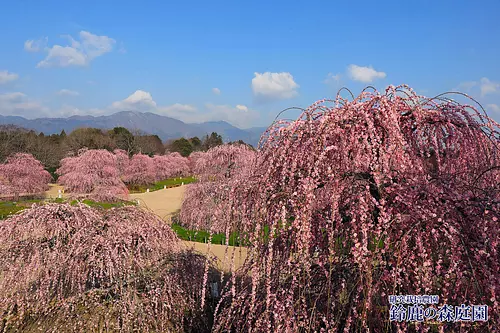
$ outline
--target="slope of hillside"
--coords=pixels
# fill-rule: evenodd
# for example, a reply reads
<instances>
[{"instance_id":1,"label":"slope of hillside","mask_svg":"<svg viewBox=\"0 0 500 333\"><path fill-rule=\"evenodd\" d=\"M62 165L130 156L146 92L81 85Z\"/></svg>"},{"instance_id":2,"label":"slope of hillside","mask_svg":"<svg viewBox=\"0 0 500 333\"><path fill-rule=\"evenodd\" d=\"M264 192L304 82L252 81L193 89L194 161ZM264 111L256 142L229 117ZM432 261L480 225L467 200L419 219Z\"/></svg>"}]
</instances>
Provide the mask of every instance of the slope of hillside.
<instances>
[{"instance_id":1,"label":"slope of hillside","mask_svg":"<svg viewBox=\"0 0 500 333\"><path fill-rule=\"evenodd\" d=\"M196 136L201 137L212 132L216 132L220 134L225 141L233 141L242 140L255 146L265 128L253 128L249 130L240 129L224 121L216 121L193 124L188 124L176 119L152 113L146 113L130 111L123 111L107 116L74 116L67 118L46 118L28 119L17 116L4 116L0 115L0 124L11 124L34 130L48 135L56 133L60 133L63 129L68 133L77 128L84 127L92 127L105 129L109 129L119 126L125 127L131 130L139 130L146 133L158 135L163 140L181 137L192 137Z\"/></svg>"}]
</instances>

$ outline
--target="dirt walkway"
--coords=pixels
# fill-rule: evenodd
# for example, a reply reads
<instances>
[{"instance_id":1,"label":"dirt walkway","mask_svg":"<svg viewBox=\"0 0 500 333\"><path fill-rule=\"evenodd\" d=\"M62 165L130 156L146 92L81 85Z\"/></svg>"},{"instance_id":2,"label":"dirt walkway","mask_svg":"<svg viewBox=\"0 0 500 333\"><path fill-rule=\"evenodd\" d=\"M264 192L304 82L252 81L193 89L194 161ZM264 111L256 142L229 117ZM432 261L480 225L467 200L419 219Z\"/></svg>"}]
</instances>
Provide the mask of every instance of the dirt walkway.
<instances>
[{"instance_id":1,"label":"dirt walkway","mask_svg":"<svg viewBox=\"0 0 500 333\"><path fill-rule=\"evenodd\" d=\"M62 186L55 184L48 184L49 186L49 190L45 191L44 195L46 199L53 199L58 197L58 190L63 190L63 186ZM36 194L28 193L20 193L19 195L20 199L23 199L23 197L37 196L42 194L40 193L34 193ZM8 198L10 199L10 201L13 196L14 195L8 194L9 195L1 194L0 195L0 199ZM64 193L63 196L64 198Z\"/></svg>"},{"instance_id":2,"label":"dirt walkway","mask_svg":"<svg viewBox=\"0 0 500 333\"><path fill-rule=\"evenodd\" d=\"M188 185L184 186L165 189L147 193L133 194L129 195L131 200L139 200L139 205L147 209L152 211L159 216L167 221L172 214L181 208L182 200L185 190ZM227 263L224 265L226 246L215 244L210 244L210 254L218 259L220 268L224 268L227 272L230 268ZM229 247L227 253L228 262L230 260L232 251L236 250L235 255L235 267L238 268L242 265L247 255L247 249L238 247ZM196 251L205 255L209 253L207 244L194 242L184 241L185 244Z\"/></svg>"},{"instance_id":3,"label":"dirt walkway","mask_svg":"<svg viewBox=\"0 0 500 333\"><path fill-rule=\"evenodd\" d=\"M153 192L145 193L130 194L130 200L138 200L140 206L147 209L153 211L157 215L166 220L168 220L169 216L179 209L180 209L182 203L182 199L185 191L186 186L182 186L173 188L158 190Z\"/></svg>"},{"instance_id":4,"label":"dirt walkway","mask_svg":"<svg viewBox=\"0 0 500 333\"><path fill-rule=\"evenodd\" d=\"M63 191L64 187L60 185L54 184L49 184L49 190L45 192L45 198L49 199L53 199L58 198L58 190L59 190ZM64 197L64 194L61 195Z\"/></svg>"},{"instance_id":5,"label":"dirt walkway","mask_svg":"<svg viewBox=\"0 0 500 333\"><path fill-rule=\"evenodd\" d=\"M224 271L230 271L231 256L233 251L235 251L234 256L235 270L242 266L247 256L247 248L241 247L235 247L216 244L210 244L210 251L208 251L208 244L201 243L195 242L183 241L188 248L192 249L197 252L205 255L209 252L211 257L217 257L217 265L219 269L224 269ZM225 261L226 251L227 247L227 258Z\"/></svg>"},{"instance_id":6,"label":"dirt walkway","mask_svg":"<svg viewBox=\"0 0 500 333\"><path fill-rule=\"evenodd\" d=\"M160 190L152 192L146 193L130 194L130 200L138 200L140 206L153 212L166 221L170 221L170 216L181 208L182 200L185 190L188 185ZM235 268L239 268L243 263L247 255L247 249L238 247L228 247L227 256L228 260L225 262L226 245L211 244L209 252L207 244L187 241L182 242L187 246L204 255L210 252L211 255L217 257L219 268L229 271L229 263L232 251L235 251ZM45 193L46 198L58 198L58 190L64 190L61 185L50 184L50 189Z\"/></svg>"}]
</instances>

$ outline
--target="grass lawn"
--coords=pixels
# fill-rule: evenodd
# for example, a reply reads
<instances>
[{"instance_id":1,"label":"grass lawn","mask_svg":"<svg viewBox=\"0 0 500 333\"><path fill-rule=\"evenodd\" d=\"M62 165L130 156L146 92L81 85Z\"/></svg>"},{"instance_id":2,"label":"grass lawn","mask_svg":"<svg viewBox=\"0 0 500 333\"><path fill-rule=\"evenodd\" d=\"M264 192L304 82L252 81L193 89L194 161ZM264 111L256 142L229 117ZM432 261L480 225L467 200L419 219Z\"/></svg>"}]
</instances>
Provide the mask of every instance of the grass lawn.
<instances>
[{"instance_id":1,"label":"grass lawn","mask_svg":"<svg viewBox=\"0 0 500 333\"><path fill-rule=\"evenodd\" d=\"M150 191L156 191L162 189L166 186L167 188L179 186L183 183L185 184L185 185L193 182L197 180L193 177L179 177L177 178L172 178L160 181L152 185L137 186L129 187L129 192L132 193L145 193L149 187Z\"/></svg>"},{"instance_id":2,"label":"grass lawn","mask_svg":"<svg viewBox=\"0 0 500 333\"><path fill-rule=\"evenodd\" d=\"M34 203L40 202L40 200L23 200L21 201L16 202L8 201L0 201L0 220L5 219L9 216L17 213L18 212L30 207Z\"/></svg>"},{"instance_id":3,"label":"grass lawn","mask_svg":"<svg viewBox=\"0 0 500 333\"><path fill-rule=\"evenodd\" d=\"M72 205L76 205L78 201L76 200L69 201L62 199L56 198L58 199L46 200L20 200L16 202L10 201L0 201L0 220L5 219L11 215L15 214L27 208L29 208L35 203L45 202L48 203L50 202L61 203L67 202ZM81 202L95 208L110 209L114 207L121 207L131 205L137 205L133 202L125 201L114 203L97 202L90 200L82 200Z\"/></svg>"},{"instance_id":4,"label":"grass lawn","mask_svg":"<svg viewBox=\"0 0 500 333\"><path fill-rule=\"evenodd\" d=\"M98 208L107 209L111 209L111 208L128 206L132 205L136 205L136 203L128 201L123 201L115 203L98 202L86 199L81 201L83 203L91 207ZM71 200L73 201L69 202L72 205L76 205L78 201L76 200Z\"/></svg>"},{"instance_id":5,"label":"grass lawn","mask_svg":"<svg viewBox=\"0 0 500 333\"><path fill-rule=\"evenodd\" d=\"M209 238L209 232L202 230L190 230L183 227L176 223L172 223L171 227L180 239L188 241L198 242L203 243L207 243ZM239 237L239 233L234 232L229 235L229 246L245 246L246 242ZM221 233L212 235L211 244L216 244L225 245L226 240L226 236Z\"/></svg>"}]
</instances>

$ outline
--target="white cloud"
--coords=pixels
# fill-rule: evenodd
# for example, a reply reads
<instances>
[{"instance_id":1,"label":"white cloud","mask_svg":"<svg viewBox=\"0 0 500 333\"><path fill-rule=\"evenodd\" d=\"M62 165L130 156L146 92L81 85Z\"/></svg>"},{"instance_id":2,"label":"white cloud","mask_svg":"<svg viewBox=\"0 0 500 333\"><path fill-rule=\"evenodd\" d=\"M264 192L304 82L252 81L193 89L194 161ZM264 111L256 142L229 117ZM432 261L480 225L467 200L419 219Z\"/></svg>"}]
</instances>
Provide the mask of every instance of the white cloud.
<instances>
[{"instance_id":1,"label":"white cloud","mask_svg":"<svg viewBox=\"0 0 500 333\"><path fill-rule=\"evenodd\" d=\"M189 123L198 123L206 121L218 121L222 120L227 121L236 126L247 126L260 115L249 108L247 106L239 104L235 106L227 105L216 105L208 103L205 106L204 110L199 110L193 105L177 103L169 106L158 106L150 111L158 114L171 117ZM152 102L156 105L156 102Z\"/></svg>"},{"instance_id":2,"label":"white cloud","mask_svg":"<svg viewBox=\"0 0 500 333\"><path fill-rule=\"evenodd\" d=\"M91 115L95 116L108 115L120 111L134 111L143 112L147 111L181 120L188 123L198 123L208 121L226 121L238 127L245 128L252 124L255 120L259 118L259 113L242 104L238 104L234 106L228 105L216 105L208 103L200 110L193 105L176 103L171 105L163 106L159 106L154 100L150 93L142 90L138 90L123 100L114 102L107 107L103 108L80 109L74 106L64 104L58 109L51 110L20 92L16 92L4 94L0 94L0 108L3 114L23 116L27 118L50 117L68 117L76 115Z\"/></svg>"},{"instance_id":3,"label":"white cloud","mask_svg":"<svg viewBox=\"0 0 500 333\"><path fill-rule=\"evenodd\" d=\"M212 88L212 92L217 95L220 95L221 93L220 89L218 88Z\"/></svg>"},{"instance_id":4,"label":"white cloud","mask_svg":"<svg viewBox=\"0 0 500 333\"><path fill-rule=\"evenodd\" d=\"M289 99L298 95L297 90L300 86L295 82L293 77L289 72L273 73L269 72L261 73L254 72L255 77L252 80L252 89L255 96L262 99L267 100Z\"/></svg>"},{"instance_id":5,"label":"white cloud","mask_svg":"<svg viewBox=\"0 0 500 333\"><path fill-rule=\"evenodd\" d=\"M151 112L171 117L182 120L186 119L197 119L199 115L195 106L177 103L169 106L158 106L149 92L141 90L138 90L123 100L113 102L112 104L104 108L93 108L82 110L76 107L68 105L65 105L57 111L55 116L63 116L65 117L75 115L91 115L96 116L107 115L121 111Z\"/></svg>"},{"instance_id":6,"label":"white cloud","mask_svg":"<svg viewBox=\"0 0 500 333\"><path fill-rule=\"evenodd\" d=\"M464 91L470 91L470 90L478 85L478 82L476 81L468 81L464 82L461 82L458 86L458 87L453 89L453 90Z\"/></svg>"},{"instance_id":7,"label":"white cloud","mask_svg":"<svg viewBox=\"0 0 500 333\"><path fill-rule=\"evenodd\" d=\"M375 70L372 66L365 67L352 64L348 66L348 73L352 80L361 82L366 83L370 83L377 79L382 79L387 76L385 72L380 72Z\"/></svg>"},{"instance_id":8,"label":"white cloud","mask_svg":"<svg viewBox=\"0 0 500 333\"><path fill-rule=\"evenodd\" d=\"M76 96L80 95L79 92L67 89L62 89L57 92L58 95L72 96Z\"/></svg>"},{"instance_id":9,"label":"white cloud","mask_svg":"<svg viewBox=\"0 0 500 333\"><path fill-rule=\"evenodd\" d=\"M24 50L28 52L38 52L45 48L47 44L48 40L48 37L47 37L36 40L26 40L24 44Z\"/></svg>"},{"instance_id":10,"label":"white cloud","mask_svg":"<svg viewBox=\"0 0 500 333\"><path fill-rule=\"evenodd\" d=\"M51 48L47 48L48 53L45 59L38 63L37 67L58 67L81 66L89 65L92 60L109 52L111 52L116 41L108 36L100 36L92 34L86 31L82 31L79 33L80 41L75 40L72 36L63 36L69 39L70 45L68 46L55 45Z\"/></svg>"},{"instance_id":11,"label":"white cloud","mask_svg":"<svg viewBox=\"0 0 500 333\"><path fill-rule=\"evenodd\" d=\"M155 101L153 100L152 95L148 92L141 90L137 90L132 94L125 99L121 101L113 102L111 108L116 110L123 111L150 111L156 109L157 105Z\"/></svg>"},{"instance_id":12,"label":"white cloud","mask_svg":"<svg viewBox=\"0 0 500 333\"><path fill-rule=\"evenodd\" d=\"M236 109L240 111L244 111L244 112L248 111L248 107L244 105L236 105Z\"/></svg>"},{"instance_id":13,"label":"white cloud","mask_svg":"<svg viewBox=\"0 0 500 333\"><path fill-rule=\"evenodd\" d=\"M81 115L85 113L86 112L84 112L78 108L70 105L63 105L58 111L58 115L56 116L63 117L70 117L76 115Z\"/></svg>"},{"instance_id":14,"label":"white cloud","mask_svg":"<svg viewBox=\"0 0 500 333\"><path fill-rule=\"evenodd\" d=\"M69 46L64 47L59 45L55 45L49 49L47 57L36 65L38 68L49 67L57 67L80 66L85 66L88 62L87 58L84 53L77 49Z\"/></svg>"},{"instance_id":15,"label":"white cloud","mask_svg":"<svg viewBox=\"0 0 500 333\"><path fill-rule=\"evenodd\" d=\"M500 83L491 81L488 78L484 77L480 79L480 85L481 97L483 97L488 94L497 93L500 89Z\"/></svg>"},{"instance_id":16,"label":"white cloud","mask_svg":"<svg viewBox=\"0 0 500 333\"><path fill-rule=\"evenodd\" d=\"M496 104L488 104L486 107L487 110L490 111L498 113L500 113L500 106Z\"/></svg>"},{"instance_id":17,"label":"white cloud","mask_svg":"<svg viewBox=\"0 0 500 333\"><path fill-rule=\"evenodd\" d=\"M19 102L23 100L26 96L24 93L18 92L11 92L13 93L8 93L0 94L0 102L10 102L8 103L15 102Z\"/></svg>"},{"instance_id":18,"label":"white cloud","mask_svg":"<svg viewBox=\"0 0 500 333\"><path fill-rule=\"evenodd\" d=\"M112 51L113 47L116 42L115 40L109 37L105 36L100 36L94 35L86 31L81 31L80 36L84 50L90 59L93 59L104 54Z\"/></svg>"},{"instance_id":19,"label":"white cloud","mask_svg":"<svg viewBox=\"0 0 500 333\"><path fill-rule=\"evenodd\" d=\"M186 119L186 122L220 121L221 120L226 121L240 128L249 127L249 124L252 124L255 120L259 118L259 114L255 111L250 109L244 105L236 105L234 108L230 105L216 105L208 103L204 105L208 112L200 113L197 118L191 119L193 120Z\"/></svg>"},{"instance_id":20,"label":"white cloud","mask_svg":"<svg viewBox=\"0 0 500 333\"><path fill-rule=\"evenodd\" d=\"M332 73L328 73L327 77L323 82L326 84L339 84L341 78L340 74L335 74L335 75Z\"/></svg>"},{"instance_id":21,"label":"white cloud","mask_svg":"<svg viewBox=\"0 0 500 333\"><path fill-rule=\"evenodd\" d=\"M475 95L480 95L480 98L490 94L494 94L500 92L500 82L491 81L489 78L483 77L478 81L471 81L461 82L454 90L462 91L474 94Z\"/></svg>"},{"instance_id":22,"label":"white cloud","mask_svg":"<svg viewBox=\"0 0 500 333\"><path fill-rule=\"evenodd\" d=\"M196 119L198 115L197 108L191 105L185 104L175 103L174 105L158 107L154 112L158 114L170 117L184 121L191 119Z\"/></svg>"},{"instance_id":23,"label":"white cloud","mask_svg":"<svg viewBox=\"0 0 500 333\"><path fill-rule=\"evenodd\" d=\"M0 109L3 115L22 116L28 118L32 118L43 117L48 115L49 109L38 102L30 99L23 93L19 92L14 92L10 93L0 94Z\"/></svg>"},{"instance_id":24,"label":"white cloud","mask_svg":"<svg viewBox=\"0 0 500 333\"><path fill-rule=\"evenodd\" d=\"M6 70L2 70L4 71L0 71L0 84L4 84L9 82L17 80L19 77L19 75L15 73L10 73Z\"/></svg>"}]
</instances>

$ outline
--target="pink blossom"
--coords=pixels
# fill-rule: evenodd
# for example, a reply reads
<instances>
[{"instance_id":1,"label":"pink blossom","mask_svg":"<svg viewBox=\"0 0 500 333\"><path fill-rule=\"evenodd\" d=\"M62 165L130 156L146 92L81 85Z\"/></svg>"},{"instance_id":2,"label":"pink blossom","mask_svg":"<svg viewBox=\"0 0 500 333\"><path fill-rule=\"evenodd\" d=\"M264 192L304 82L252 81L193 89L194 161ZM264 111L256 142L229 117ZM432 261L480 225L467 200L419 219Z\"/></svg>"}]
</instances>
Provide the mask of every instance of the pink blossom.
<instances>
[{"instance_id":1,"label":"pink blossom","mask_svg":"<svg viewBox=\"0 0 500 333\"><path fill-rule=\"evenodd\" d=\"M326 326L329 331L385 331L391 326L391 331L406 331L406 324L388 323L388 299L381 294L423 294L438 295L449 304L486 304L495 309L500 291L500 229L497 222L500 217L500 125L481 114L472 106L418 96L410 88L389 86L384 94L366 91L352 101L338 97L331 107L329 101L320 101L307 108L296 121L277 121L262 137L256 161L245 174L244 181L224 180L228 164L217 164L224 158L196 161L196 170L211 170L196 187L200 195L187 196L180 215L196 223L212 225L216 215L216 224L248 235L252 245L246 262L237 274L243 280L250 276L250 281L236 285L236 294L227 286L224 296L227 302L220 306L215 321L214 332L237 330L241 332L273 331L285 326L288 331L318 331ZM487 323L483 323L473 330L491 331L500 325L500 315L493 310Z\"/></svg>"},{"instance_id":2,"label":"pink blossom","mask_svg":"<svg viewBox=\"0 0 500 333\"><path fill-rule=\"evenodd\" d=\"M62 160L60 168L56 171L60 176L57 182L65 187L65 191L75 196L84 195L98 196L102 199L106 199L107 202L116 198L125 199L128 197L128 191L120 176L119 167L123 167L126 163L118 151L120 158L120 164L116 155L106 150L81 150L77 156L67 157Z\"/></svg>"},{"instance_id":3,"label":"pink blossom","mask_svg":"<svg viewBox=\"0 0 500 333\"><path fill-rule=\"evenodd\" d=\"M41 162L35 159L31 154L21 153L17 153L7 158L6 163L0 165L0 196L11 196L41 193L48 189L48 184L52 179L51 175L44 168Z\"/></svg>"}]
</instances>

